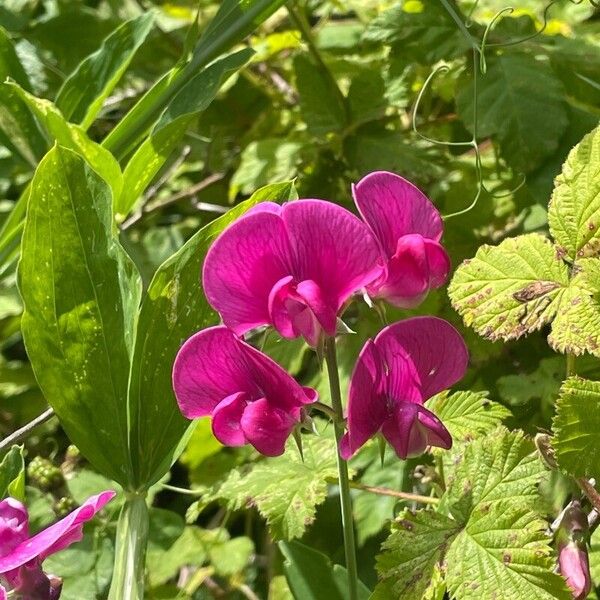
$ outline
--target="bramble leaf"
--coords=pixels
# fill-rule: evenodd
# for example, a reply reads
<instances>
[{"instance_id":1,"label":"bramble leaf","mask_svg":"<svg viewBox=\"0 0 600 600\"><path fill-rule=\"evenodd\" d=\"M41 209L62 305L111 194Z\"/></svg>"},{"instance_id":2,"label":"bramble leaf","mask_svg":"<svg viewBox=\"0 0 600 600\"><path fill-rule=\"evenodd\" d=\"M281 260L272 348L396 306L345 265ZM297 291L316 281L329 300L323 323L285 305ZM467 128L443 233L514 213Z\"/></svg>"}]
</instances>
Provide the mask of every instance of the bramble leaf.
<instances>
[{"instance_id":1,"label":"bramble leaf","mask_svg":"<svg viewBox=\"0 0 600 600\"><path fill-rule=\"evenodd\" d=\"M494 430L502 421L511 415L510 411L501 404L490 400L487 396L487 392L458 391L454 393L442 392L427 402L427 408L436 414L442 421L451 434L454 441L465 441Z\"/></svg>"},{"instance_id":2,"label":"bramble leaf","mask_svg":"<svg viewBox=\"0 0 600 600\"><path fill-rule=\"evenodd\" d=\"M465 262L457 269L448 290L453 306L463 318L466 325L473 327L477 333L489 339L514 339L538 329L552 320L558 311L562 296L569 283L567 266L556 255L553 247L549 240L538 234L529 234L505 240L497 247L481 246L473 259Z\"/></svg>"},{"instance_id":3,"label":"bramble leaf","mask_svg":"<svg viewBox=\"0 0 600 600\"><path fill-rule=\"evenodd\" d=\"M224 501L231 509L238 509L248 503L256 506L259 512L266 520L274 539L292 539L301 536L309 524L313 522L316 511L316 506L325 500L327 493L327 480L337 478L336 455L335 444L329 439L310 436L303 436L304 461L300 456L293 440L289 439L285 454L279 457L262 460L254 466L245 475L233 470L224 483L215 490L209 491L200 501L205 504L214 500Z\"/></svg>"},{"instance_id":4,"label":"bramble leaf","mask_svg":"<svg viewBox=\"0 0 600 600\"><path fill-rule=\"evenodd\" d=\"M549 206L548 218L551 233L557 243L571 259L588 256L597 255L600 251L600 126L583 138L570 152L560 174L555 181L555 186Z\"/></svg>"},{"instance_id":5,"label":"bramble leaf","mask_svg":"<svg viewBox=\"0 0 600 600\"><path fill-rule=\"evenodd\" d=\"M487 73L479 78L477 96L478 119L477 132L479 138L497 134L503 157L509 165L522 172L528 172L540 165L544 158L552 154L556 149L568 123L562 85L548 65L531 54L511 51L488 59ZM473 74L458 87L457 106L459 114L469 129L473 131L474 100L473 91ZM547 123L552 123L552 128L547 127Z\"/></svg>"},{"instance_id":6,"label":"bramble leaf","mask_svg":"<svg viewBox=\"0 0 600 600\"><path fill-rule=\"evenodd\" d=\"M553 421L553 429L554 435L552 443L556 453L556 458L560 467L573 476L600 479L600 382L587 380L577 377L571 377L565 381L561 389L556 405L556 415Z\"/></svg>"}]
</instances>

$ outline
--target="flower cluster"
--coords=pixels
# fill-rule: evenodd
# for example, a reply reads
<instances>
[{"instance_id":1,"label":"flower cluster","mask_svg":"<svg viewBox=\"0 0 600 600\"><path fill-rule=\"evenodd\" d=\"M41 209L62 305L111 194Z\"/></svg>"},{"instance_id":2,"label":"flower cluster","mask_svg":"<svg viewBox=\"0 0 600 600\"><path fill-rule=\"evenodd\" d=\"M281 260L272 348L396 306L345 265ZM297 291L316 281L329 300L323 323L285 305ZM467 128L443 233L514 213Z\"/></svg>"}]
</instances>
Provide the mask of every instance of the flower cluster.
<instances>
[{"instance_id":1,"label":"flower cluster","mask_svg":"<svg viewBox=\"0 0 600 600\"><path fill-rule=\"evenodd\" d=\"M337 204L315 199L298 200L280 206L271 202L260 203L221 233L207 254L203 271L203 287L209 303L220 313L224 326L210 328L194 335L182 347L174 364L173 385L181 411L188 418L211 415L214 435L225 445L236 446L248 443L267 456L282 454L287 437L304 418L305 407L318 399L315 390L303 388L275 362L239 338L256 327L271 326L285 339L301 337L315 349L325 337L335 337L340 315L355 294L364 293L402 308L418 306L430 290L445 284L451 263L440 241L444 229L438 210L416 186L392 173L375 171L353 186L353 197L362 220ZM465 374L468 357L464 343L454 327L439 318L419 317L390 325L363 348L351 378L347 431L339 451L346 459L380 431L402 459L420 453L428 446L450 447L453 440L441 421L423 406L428 397L454 384Z\"/></svg>"},{"instance_id":2,"label":"flower cluster","mask_svg":"<svg viewBox=\"0 0 600 600\"><path fill-rule=\"evenodd\" d=\"M62 584L60 579L43 571L42 564L47 557L82 539L84 523L93 518L116 494L112 491L107 491L89 498L84 504L56 523L35 535L30 537L28 515L26 507L18 501L10 497L0 501L0 600L10 597L32 600L57 600L60 596Z\"/></svg>"}]
</instances>

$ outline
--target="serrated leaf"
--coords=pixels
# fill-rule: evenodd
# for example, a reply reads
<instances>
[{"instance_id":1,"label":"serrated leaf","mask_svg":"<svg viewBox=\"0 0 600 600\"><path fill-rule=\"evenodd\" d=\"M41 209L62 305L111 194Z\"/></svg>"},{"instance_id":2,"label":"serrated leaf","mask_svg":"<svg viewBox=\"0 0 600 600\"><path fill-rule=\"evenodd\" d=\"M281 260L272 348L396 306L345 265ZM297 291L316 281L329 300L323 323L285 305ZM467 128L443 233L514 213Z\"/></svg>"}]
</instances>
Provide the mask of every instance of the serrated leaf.
<instances>
[{"instance_id":1,"label":"serrated leaf","mask_svg":"<svg viewBox=\"0 0 600 600\"><path fill-rule=\"evenodd\" d=\"M478 111L477 134L480 138L496 135L500 144L502 155L509 165L522 172L529 172L541 164L544 158L552 154L556 149L568 123L562 85L546 62L537 59L530 53L508 51L488 59L486 75L479 76L477 92L477 105ZM473 74L468 74L458 86L457 105L459 116L473 133L474 98L473 91Z\"/></svg>"},{"instance_id":2,"label":"serrated leaf","mask_svg":"<svg viewBox=\"0 0 600 600\"><path fill-rule=\"evenodd\" d=\"M556 415L553 421L553 429L554 435L552 443L555 450L558 463L561 468L570 474L577 477L593 477L600 482L600 382L586 380L576 377L571 377L563 384L556 405Z\"/></svg>"},{"instance_id":3,"label":"serrated leaf","mask_svg":"<svg viewBox=\"0 0 600 600\"><path fill-rule=\"evenodd\" d=\"M422 510L413 515L405 511L386 545L388 552L378 557L378 569L385 578L377 590L380 599L394 597L421 598L430 579L440 569L452 598L472 600L495 600L499 598L526 600L533 598L546 600L571 598L563 579L553 572L554 560L545 534L546 522L536 513L540 499L537 487L544 470L534 451L533 443L521 433L499 428L494 432L466 444L455 454L457 463L439 507L439 511L449 511L447 516Z\"/></svg>"},{"instance_id":4,"label":"serrated leaf","mask_svg":"<svg viewBox=\"0 0 600 600\"><path fill-rule=\"evenodd\" d=\"M549 207L548 217L551 233L556 241L571 259L598 254L600 250L600 126L585 136L570 152L560 174L555 181L555 185Z\"/></svg>"},{"instance_id":5,"label":"serrated leaf","mask_svg":"<svg viewBox=\"0 0 600 600\"><path fill-rule=\"evenodd\" d=\"M97 51L85 58L65 81L57 94L56 105L68 121L79 123L85 130L91 125L105 100L121 78L136 52L152 28L155 15L150 11L134 19L124 22L107 37Z\"/></svg>"},{"instance_id":6,"label":"serrated leaf","mask_svg":"<svg viewBox=\"0 0 600 600\"><path fill-rule=\"evenodd\" d=\"M22 330L26 348L39 384L48 402L55 410L68 436L100 472L124 485L130 483L132 475L131 457L128 446L127 394L137 312L141 293L141 282L135 267L118 242L114 229L111 192L108 186L81 157L70 150L57 146L48 153L37 169L32 184L18 273L19 287L25 308L22 320Z\"/></svg>"},{"instance_id":7,"label":"serrated leaf","mask_svg":"<svg viewBox=\"0 0 600 600\"><path fill-rule=\"evenodd\" d=\"M505 419L511 415L510 411L502 405L489 399L487 392L458 391L454 393L442 392L427 402L427 408L436 414L442 421L451 434L454 441L466 441L493 430Z\"/></svg>"},{"instance_id":8,"label":"serrated leaf","mask_svg":"<svg viewBox=\"0 0 600 600\"><path fill-rule=\"evenodd\" d=\"M520 431L512 432L500 427L495 432L466 444L450 478L445 500L450 508L450 512L458 521L467 522L472 511L478 507L483 513L508 498L514 503L534 509L538 493L537 486L544 472L544 468L535 451L533 442L525 437Z\"/></svg>"},{"instance_id":9,"label":"serrated leaf","mask_svg":"<svg viewBox=\"0 0 600 600\"><path fill-rule=\"evenodd\" d=\"M473 511L463 531L456 537L446 556L447 567L446 580L450 595L461 600L494 600L500 597L515 600L567 600L572 597L561 577L553 571L555 564L545 531L547 524L527 506L515 504L512 497L508 496L497 504L488 509L481 505Z\"/></svg>"},{"instance_id":10,"label":"serrated leaf","mask_svg":"<svg viewBox=\"0 0 600 600\"><path fill-rule=\"evenodd\" d=\"M457 269L448 290L453 306L462 316L466 325L473 327L477 333L491 340L504 339L514 339L538 329L552 320L558 311L563 293L569 283L567 266L556 255L554 247L546 238L538 234L529 234L507 239L494 248L487 245L481 246L472 260L466 261Z\"/></svg>"},{"instance_id":11,"label":"serrated leaf","mask_svg":"<svg viewBox=\"0 0 600 600\"><path fill-rule=\"evenodd\" d=\"M548 339L550 346L558 352L580 355L586 352L600 357L600 280L600 260L588 258L579 260L574 271L575 275L571 280L569 287L562 296L559 309L552 325L552 329Z\"/></svg>"},{"instance_id":12,"label":"serrated leaf","mask_svg":"<svg viewBox=\"0 0 600 600\"><path fill-rule=\"evenodd\" d=\"M327 480L337 478L336 453L335 445L330 439L311 436L303 436L304 462L301 458L292 439L288 441L285 454L279 457L266 459L258 463L246 474L240 475L238 471L233 471L228 479L211 495L213 499L223 499L233 508L239 508L248 503L255 505L260 513L266 520L274 539L292 539L301 536L314 519L317 505L325 500L327 493Z\"/></svg>"},{"instance_id":13,"label":"serrated leaf","mask_svg":"<svg viewBox=\"0 0 600 600\"><path fill-rule=\"evenodd\" d=\"M419 10L410 10L406 3L400 4L382 13L372 20L364 34L363 39L367 41L376 42L392 45L401 50L403 55L420 62L431 64L439 60L447 60L458 56L470 47L468 42L457 27L449 14L439 2L425 2L414 5ZM452 1L453 9L458 13L457 5Z\"/></svg>"},{"instance_id":14,"label":"serrated leaf","mask_svg":"<svg viewBox=\"0 0 600 600\"><path fill-rule=\"evenodd\" d=\"M414 513L405 509L392 524L392 532L382 546L382 553L377 558L377 569L380 579L371 600L386 600L390 598L401 598L405 600L421 600L429 587L435 570L443 560L449 544L460 531L461 524L442 514L429 510L421 510Z\"/></svg>"}]
</instances>

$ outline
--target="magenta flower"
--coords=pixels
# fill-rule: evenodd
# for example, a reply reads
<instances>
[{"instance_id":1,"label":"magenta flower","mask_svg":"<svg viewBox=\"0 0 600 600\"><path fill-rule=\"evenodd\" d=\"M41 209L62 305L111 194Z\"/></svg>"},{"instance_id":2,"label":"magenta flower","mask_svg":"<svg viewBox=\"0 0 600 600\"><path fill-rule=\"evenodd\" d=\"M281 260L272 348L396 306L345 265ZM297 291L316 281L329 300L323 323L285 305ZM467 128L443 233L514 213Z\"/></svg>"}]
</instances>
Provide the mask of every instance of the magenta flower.
<instances>
[{"instance_id":1,"label":"magenta flower","mask_svg":"<svg viewBox=\"0 0 600 600\"><path fill-rule=\"evenodd\" d=\"M322 332L330 336L335 335L337 314L351 295L372 281L381 271L377 247L366 226L348 211L334 204L319 200L299 200L280 206L270 202L261 203L225 230L212 246L206 258L203 273L204 291L209 302L221 315L225 325L240 335L257 326L272 325L285 339L303 336L312 347L316 346Z\"/></svg>"},{"instance_id":2,"label":"magenta flower","mask_svg":"<svg viewBox=\"0 0 600 600\"><path fill-rule=\"evenodd\" d=\"M189 419L210 415L212 419L212 429L215 437L226 446L239 446L249 443L266 456L282 455L288 436L303 417L303 406L317 400L317 393L310 388L303 388L283 369L269 357L237 338L233 332L222 325L203 330L187 340L180 350L176 358L173 371L173 386L181 412Z\"/></svg>"},{"instance_id":3,"label":"magenta flower","mask_svg":"<svg viewBox=\"0 0 600 600\"><path fill-rule=\"evenodd\" d=\"M374 340L367 341L360 354L350 381L348 411L348 431L341 441L340 452L343 458L348 459L372 437L381 432L402 459L421 454L429 445L449 449L452 444L451 436L440 420L423 406L426 400L457 382L465 373L468 361L468 352L460 335L447 321L434 317L415 317L391 325L383 329Z\"/></svg>"},{"instance_id":4,"label":"magenta flower","mask_svg":"<svg viewBox=\"0 0 600 600\"><path fill-rule=\"evenodd\" d=\"M7 591L12 591L19 597L35 600L56 600L60 597L62 583L59 578L43 573L42 562L50 555L66 548L73 543L83 539L83 524L88 521L116 495L114 491L106 491L98 495L91 497L80 507L56 523L30 538L29 534L28 515L26 507L13 498L7 498L0 502L0 598L6 597Z\"/></svg>"},{"instance_id":5,"label":"magenta flower","mask_svg":"<svg viewBox=\"0 0 600 600\"><path fill-rule=\"evenodd\" d=\"M428 198L415 186L400 176L387 172L372 172L352 188L356 206L378 242L385 269L379 278L366 287L370 297L382 298L399 307L410 308L417 306L426 296L430 289L438 288L446 282L450 269L450 262L447 253L439 242L444 231L440 214Z\"/></svg>"}]
</instances>

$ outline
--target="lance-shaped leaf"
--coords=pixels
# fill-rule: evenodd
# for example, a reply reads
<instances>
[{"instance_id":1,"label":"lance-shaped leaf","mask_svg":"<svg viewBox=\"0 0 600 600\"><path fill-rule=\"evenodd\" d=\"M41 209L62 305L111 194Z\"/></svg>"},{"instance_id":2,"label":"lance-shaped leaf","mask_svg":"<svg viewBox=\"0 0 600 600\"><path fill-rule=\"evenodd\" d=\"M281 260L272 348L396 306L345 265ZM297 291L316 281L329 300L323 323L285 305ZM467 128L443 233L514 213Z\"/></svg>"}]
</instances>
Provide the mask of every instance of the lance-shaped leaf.
<instances>
[{"instance_id":1,"label":"lance-shaped leaf","mask_svg":"<svg viewBox=\"0 0 600 600\"><path fill-rule=\"evenodd\" d=\"M570 152L560 174L555 181L555 186L549 207L548 217L551 233L557 243L571 259L600 254L600 126L583 138Z\"/></svg>"},{"instance_id":2,"label":"lance-shaped leaf","mask_svg":"<svg viewBox=\"0 0 600 600\"><path fill-rule=\"evenodd\" d=\"M102 106L104 101L118 83L134 56L152 28L154 17L153 12L148 12L136 18L123 23L104 40L100 48L81 62L75 70L64 82L56 97L56 105L68 121L79 123L85 130L91 125Z\"/></svg>"},{"instance_id":3,"label":"lance-shaped leaf","mask_svg":"<svg viewBox=\"0 0 600 600\"><path fill-rule=\"evenodd\" d=\"M24 453L23 446L13 445L3 458L0 464L0 499L10 496L24 503L25 499L25 474Z\"/></svg>"},{"instance_id":4,"label":"lance-shaped leaf","mask_svg":"<svg viewBox=\"0 0 600 600\"><path fill-rule=\"evenodd\" d=\"M133 478L128 442L127 398L130 364L134 341L136 317L141 293L140 278L133 264L118 242L112 218L112 199L109 186L81 157L70 150L57 146L42 160L33 179L19 267L19 287L25 308L22 320L23 337L36 377L45 396L56 412L68 436L101 473L125 485Z\"/></svg>"},{"instance_id":5,"label":"lance-shaped leaf","mask_svg":"<svg viewBox=\"0 0 600 600\"><path fill-rule=\"evenodd\" d=\"M504 240L500 245L493 247L485 245L480 247L473 259L465 262L458 268L449 287L449 295L454 307L462 316L466 325L473 327L478 334L490 339L514 339L538 329L552 320L556 314L563 294L569 283L567 265L558 257L552 244L540 234L530 234Z\"/></svg>"},{"instance_id":6,"label":"lance-shaped leaf","mask_svg":"<svg viewBox=\"0 0 600 600\"><path fill-rule=\"evenodd\" d=\"M4 28L0 27L0 81L4 81L8 78L11 78L24 88L30 91L31 87L29 79L18 56L11 40Z\"/></svg>"},{"instance_id":7,"label":"lance-shaped leaf","mask_svg":"<svg viewBox=\"0 0 600 600\"><path fill-rule=\"evenodd\" d=\"M573 476L589 478L593 477L600 482L600 382L586 380L576 377L571 377L563 384L556 406L556 415L553 422L554 437L552 442L559 466Z\"/></svg>"},{"instance_id":8,"label":"lance-shaped leaf","mask_svg":"<svg viewBox=\"0 0 600 600\"><path fill-rule=\"evenodd\" d=\"M137 150L128 163L124 172L124 188L115 208L120 218L124 218L133 208L137 200L167 159L176 146L180 142L188 127L201 111L205 110L215 97L223 82L246 63L253 54L252 50L246 49L231 55L214 63L194 77L179 93L167 107L160 120L150 135Z\"/></svg>"},{"instance_id":9,"label":"lance-shaped leaf","mask_svg":"<svg viewBox=\"0 0 600 600\"><path fill-rule=\"evenodd\" d=\"M273 201L288 200L293 184L287 181L287 185L276 184L257 191L255 195L200 230L175 254L159 268L150 284L140 311L129 392L132 460L137 484L147 487L162 477L183 448L179 444L190 422L181 415L172 388L172 366L176 355L183 342L198 330L217 324L220 318L205 299L200 280L200 272L206 254L213 241L230 223L267 196Z\"/></svg>"}]
</instances>

